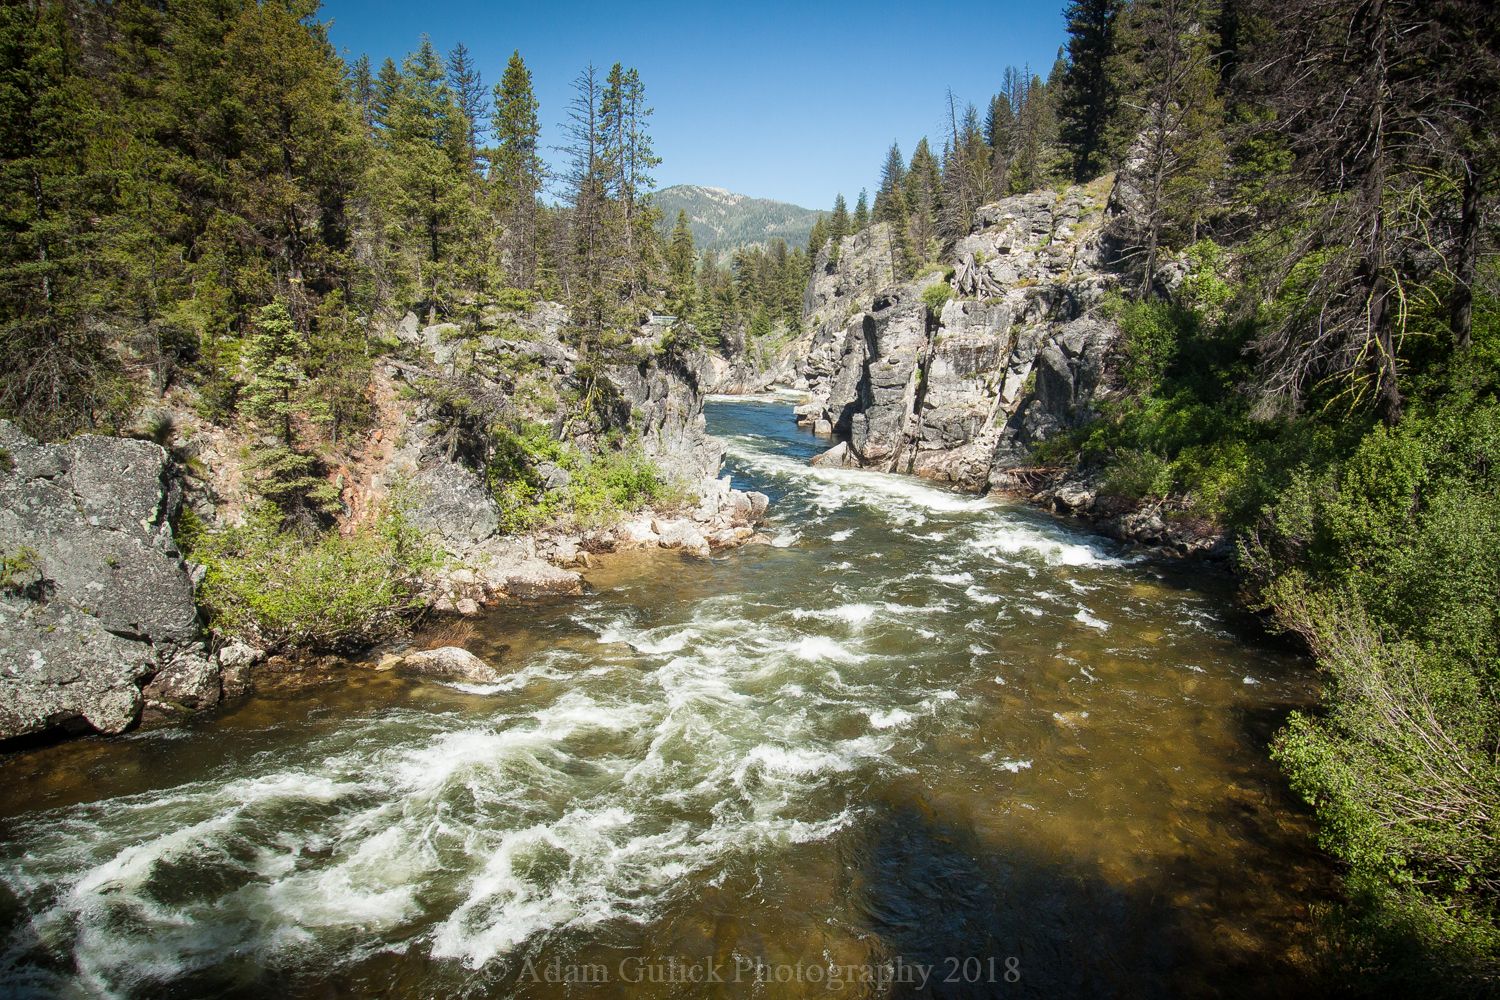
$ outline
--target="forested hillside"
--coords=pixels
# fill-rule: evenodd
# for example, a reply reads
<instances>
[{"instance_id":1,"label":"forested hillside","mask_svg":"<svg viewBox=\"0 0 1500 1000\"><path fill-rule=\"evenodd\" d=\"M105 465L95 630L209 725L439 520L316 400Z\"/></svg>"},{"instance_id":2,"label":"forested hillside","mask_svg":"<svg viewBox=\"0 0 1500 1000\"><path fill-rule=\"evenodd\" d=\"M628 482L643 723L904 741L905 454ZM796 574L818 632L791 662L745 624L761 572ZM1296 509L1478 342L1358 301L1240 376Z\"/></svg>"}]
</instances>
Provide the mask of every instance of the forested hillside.
<instances>
[{"instance_id":1,"label":"forested hillside","mask_svg":"<svg viewBox=\"0 0 1500 1000\"><path fill-rule=\"evenodd\" d=\"M755 245L769 245L778 239L793 247L805 247L818 212L770 199L750 197L718 188L695 185L675 185L656 192L654 200L667 220L674 220L679 210L686 213L698 248L724 252Z\"/></svg>"}]
</instances>

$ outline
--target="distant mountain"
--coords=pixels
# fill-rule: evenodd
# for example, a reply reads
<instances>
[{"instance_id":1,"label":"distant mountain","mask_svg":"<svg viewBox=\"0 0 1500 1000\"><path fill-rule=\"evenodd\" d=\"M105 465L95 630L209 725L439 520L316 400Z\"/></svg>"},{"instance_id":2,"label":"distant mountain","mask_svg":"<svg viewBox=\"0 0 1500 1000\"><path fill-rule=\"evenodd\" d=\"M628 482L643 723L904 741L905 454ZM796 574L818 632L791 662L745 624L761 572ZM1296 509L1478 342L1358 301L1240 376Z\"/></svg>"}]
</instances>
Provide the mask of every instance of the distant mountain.
<instances>
[{"instance_id":1,"label":"distant mountain","mask_svg":"<svg viewBox=\"0 0 1500 1000\"><path fill-rule=\"evenodd\" d=\"M805 246L819 212L787 203L741 195L721 188L696 185L676 185L654 193L654 202L661 209L663 231L668 233L675 222L679 209L686 212L697 248L724 251L754 244L768 244L776 238L784 238L790 247Z\"/></svg>"}]
</instances>

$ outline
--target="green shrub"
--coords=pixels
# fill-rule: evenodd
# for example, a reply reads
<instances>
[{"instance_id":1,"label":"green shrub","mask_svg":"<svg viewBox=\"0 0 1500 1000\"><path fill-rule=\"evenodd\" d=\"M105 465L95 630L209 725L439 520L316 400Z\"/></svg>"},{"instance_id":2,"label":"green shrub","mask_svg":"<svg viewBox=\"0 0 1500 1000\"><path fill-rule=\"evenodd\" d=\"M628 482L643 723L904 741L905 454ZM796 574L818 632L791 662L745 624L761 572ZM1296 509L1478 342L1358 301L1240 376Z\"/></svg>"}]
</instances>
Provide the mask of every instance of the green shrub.
<instances>
[{"instance_id":1,"label":"green shrub","mask_svg":"<svg viewBox=\"0 0 1500 1000\"><path fill-rule=\"evenodd\" d=\"M686 500L684 491L670 482L635 443L603 442L597 452L587 453L554 437L545 425L532 424L497 432L492 457L487 468L487 479L501 512L501 529L507 533L531 530L553 522L597 526L646 508L676 505ZM568 474L568 484L556 489L546 490L541 465L553 464Z\"/></svg>"},{"instance_id":2,"label":"green shrub","mask_svg":"<svg viewBox=\"0 0 1500 1000\"><path fill-rule=\"evenodd\" d=\"M1178 300L1183 307L1195 311L1208 323L1217 324L1224 320L1235 293L1235 286L1225 277L1233 265L1228 251L1211 240L1203 239L1187 247L1183 254L1189 267L1178 292Z\"/></svg>"},{"instance_id":3,"label":"green shrub","mask_svg":"<svg viewBox=\"0 0 1500 1000\"><path fill-rule=\"evenodd\" d=\"M937 261L932 261L919 268L913 276L913 280L920 280L935 274L942 274L944 282L951 282L955 274L955 268Z\"/></svg>"},{"instance_id":4,"label":"green shrub","mask_svg":"<svg viewBox=\"0 0 1500 1000\"><path fill-rule=\"evenodd\" d=\"M1275 743L1276 758L1317 813L1324 847L1349 866L1350 905L1342 914L1354 936L1346 946L1367 948L1378 977L1411 985L1430 970L1442 969L1443 987L1462 992L1500 975L1500 702L1500 467L1500 402L1455 394L1426 412L1413 412L1395 428L1374 427L1345 460L1305 468L1269 510L1261 530L1244 544L1245 563L1263 584L1263 599L1284 626L1307 638L1328 681L1324 714L1295 714Z\"/></svg>"},{"instance_id":5,"label":"green shrub","mask_svg":"<svg viewBox=\"0 0 1500 1000\"><path fill-rule=\"evenodd\" d=\"M533 307L539 297L535 290L507 287L498 290L494 295L493 302L499 308L505 311L520 313L524 313Z\"/></svg>"},{"instance_id":6,"label":"green shrub","mask_svg":"<svg viewBox=\"0 0 1500 1000\"><path fill-rule=\"evenodd\" d=\"M1118 453L1105 469L1101 492L1106 497L1133 503L1166 497L1172 486L1172 467L1167 461L1154 453L1130 450Z\"/></svg>"},{"instance_id":7,"label":"green shrub","mask_svg":"<svg viewBox=\"0 0 1500 1000\"><path fill-rule=\"evenodd\" d=\"M928 310L935 315L941 313L944 306L952 296L953 292L952 286L945 282L939 282L928 286L923 290L921 298Z\"/></svg>"},{"instance_id":8,"label":"green shrub","mask_svg":"<svg viewBox=\"0 0 1500 1000\"><path fill-rule=\"evenodd\" d=\"M315 650L351 650L403 633L420 606L416 591L420 575L435 564L434 556L422 543L395 501L373 522L344 535L332 531L309 539L280 529L281 515L268 503L253 511L244 525L205 533L190 523L179 530L179 542L191 547L190 558L206 567L199 597L215 630L269 649L293 647Z\"/></svg>"},{"instance_id":9,"label":"green shrub","mask_svg":"<svg viewBox=\"0 0 1500 1000\"><path fill-rule=\"evenodd\" d=\"M1158 390L1177 354L1179 340L1195 331L1197 321L1186 311L1163 302L1149 301L1132 303L1124 308L1119 317L1122 334L1121 348L1122 356L1121 372L1128 387L1138 394L1147 394Z\"/></svg>"}]
</instances>

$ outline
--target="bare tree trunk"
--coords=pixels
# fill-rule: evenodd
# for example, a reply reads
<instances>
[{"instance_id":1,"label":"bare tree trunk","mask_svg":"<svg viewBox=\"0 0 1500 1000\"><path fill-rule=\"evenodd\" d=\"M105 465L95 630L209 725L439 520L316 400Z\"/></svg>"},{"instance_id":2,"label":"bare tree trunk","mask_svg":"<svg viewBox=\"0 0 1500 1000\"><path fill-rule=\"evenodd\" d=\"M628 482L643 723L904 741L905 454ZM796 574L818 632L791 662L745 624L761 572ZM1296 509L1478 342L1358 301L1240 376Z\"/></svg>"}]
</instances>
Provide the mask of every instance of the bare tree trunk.
<instances>
[{"instance_id":1,"label":"bare tree trunk","mask_svg":"<svg viewBox=\"0 0 1500 1000\"><path fill-rule=\"evenodd\" d=\"M1466 350L1471 345L1472 329L1473 287L1476 273L1480 224L1480 206L1481 196L1478 164L1467 161L1464 165L1464 178L1455 292L1450 321L1456 348Z\"/></svg>"}]
</instances>

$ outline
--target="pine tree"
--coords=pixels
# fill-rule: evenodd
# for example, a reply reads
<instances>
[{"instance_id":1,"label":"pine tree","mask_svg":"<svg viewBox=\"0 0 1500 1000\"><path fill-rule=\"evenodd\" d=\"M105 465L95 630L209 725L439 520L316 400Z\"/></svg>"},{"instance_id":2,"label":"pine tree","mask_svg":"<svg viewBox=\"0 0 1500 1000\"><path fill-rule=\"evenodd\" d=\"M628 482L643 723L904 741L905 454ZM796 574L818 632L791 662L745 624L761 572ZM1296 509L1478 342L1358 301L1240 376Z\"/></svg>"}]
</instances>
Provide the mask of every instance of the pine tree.
<instances>
[{"instance_id":1,"label":"pine tree","mask_svg":"<svg viewBox=\"0 0 1500 1000\"><path fill-rule=\"evenodd\" d=\"M810 232L807 250L808 264L809 270L813 267L819 253L829 240L829 229L827 220L821 212L817 217Z\"/></svg>"},{"instance_id":2,"label":"pine tree","mask_svg":"<svg viewBox=\"0 0 1500 1000\"><path fill-rule=\"evenodd\" d=\"M477 264L477 223L470 185L473 180L465 120L448 87L444 62L426 37L416 51L407 57L391 100L381 140L388 155L383 160L388 175L384 188L395 216L405 224L400 228L417 295L427 303L429 320L456 304L456 296L474 283L470 269Z\"/></svg>"},{"instance_id":3,"label":"pine tree","mask_svg":"<svg viewBox=\"0 0 1500 1000\"><path fill-rule=\"evenodd\" d=\"M241 410L272 442L255 448L251 464L258 473L257 487L262 496L276 504L290 524L314 525L338 509L338 492L320 473L318 460L297 448L294 417L304 412L309 402L306 371L307 349L285 304L278 300L262 308L245 348L249 376L241 395Z\"/></svg>"},{"instance_id":4,"label":"pine tree","mask_svg":"<svg viewBox=\"0 0 1500 1000\"><path fill-rule=\"evenodd\" d=\"M402 86L400 69L392 59L387 57L382 63L374 84L371 114L372 123L382 129L390 128L392 108L398 99Z\"/></svg>"},{"instance_id":5,"label":"pine tree","mask_svg":"<svg viewBox=\"0 0 1500 1000\"><path fill-rule=\"evenodd\" d=\"M875 220L888 223L894 273L893 280L902 280L912 273L914 266L909 243L908 226L909 213L904 194L906 172L898 144L892 143L882 173L881 185L876 197Z\"/></svg>"},{"instance_id":6,"label":"pine tree","mask_svg":"<svg viewBox=\"0 0 1500 1000\"><path fill-rule=\"evenodd\" d=\"M668 242L667 258L669 283L667 309L685 324L694 312L697 282L696 268L697 255L686 212L680 209Z\"/></svg>"},{"instance_id":7,"label":"pine tree","mask_svg":"<svg viewBox=\"0 0 1500 1000\"><path fill-rule=\"evenodd\" d=\"M565 127L568 138L569 262L567 273L576 336L585 362L592 365L616 346L619 336L613 331L628 273L619 208L609 195L618 189L618 160L611 154L610 123L604 101L606 91L594 66L588 65L574 80L574 95ZM592 404L592 384L585 398Z\"/></svg>"},{"instance_id":8,"label":"pine tree","mask_svg":"<svg viewBox=\"0 0 1500 1000\"><path fill-rule=\"evenodd\" d=\"M657 226L658 215L650 208L648 191L655 184L650 172L661 162L655 155L648 125L653 110L646 104L644 90L637 71L615 62L608 75L600 103L600 116L603 123L602 154L612 181L608 194L618 203L621 220L622 249L630 294L637 294L650 284L658 247Z\"/></svg>"},{"instance_id":9,"label":"pine tree","mask_svg":"<svg viewBox=\"0 0 1500 1000\"><path fill-rule=\"evenodd\" d=\"M990 151L990 188L995 197L1003 197L1011 191L1009 177L1014 151L1015 117L1010 98L1003 93L994 96L990 101L985 122L985 139Z\"/></svg>"},{"instance_id":10,"label":"pine tree","mask_svg":"<svg viewBox=\"0 0 1500 1000\"><path fill-rule=\"evenodd\" d=\"M891 210L886 203L898 192L904 193L904 183L906 171L898 143L893 142L882 167L881 182L875 196L872 213L874 222L890 221L889 214ZM903 202L903 216L905 207Z\"/></svg>"},{"instance_id":11,"label":"pine tree","mask_svg":"<svg viewBox=\"0 0 1500 1000\"><path fill-rule=\"evenodd\" d=\"M971 232L974 212L989 195L990 172L990 153L979 127L976 109L971 105L967 106L961 120L957 117L952 92L948 94L950 135L942 170L942 213L939 219L939 233L944 241L951 244Z\"/></svg>"},{"instance_id":12,"label":"pine tree","mask_svg":"<svg viewBox=\"0 0 1500 1000\"><path fill-rule=\"evenodd\" d=\"M925 135L918 143L913 153L905 184L905 194L910 210L910 240L916 254L921 261L936 259L938 252L938 225L943 205L941 169Z\"/></svg>"},{"instance_id":13,"label":"pine tree","mask_svg":"<svg viewBox=\"0 0 1500 1000\"><path fill-rule=\"evenodd\" d=\"M853 232L861 232L870 226L870 216L867 191L862 188L858 197L852 219Z\"/></svg>"},{"instance_id":14,"label":"pine tree","mask_svg":"<svg viewBox=\"0 0 1500 1000\"><path fill-rule=\"evenodd\" d=\"M1113 68L1116 57L1116 24L1122 0L1072 0L1065 12L1068 34L1068 60L1057 99L1061 141L1070 156L1073 179L1081 183L1103 172L1114 157L1110 142L1119 103L1118 80Z\"/></svg>"},{"instance_id":15,"label":"pine tree","mask_svg":"<svg viewBox=\"0 0 1500 1000\"><path fill-rule=\"evenodd\" d=\"M481 168L480 160L489 126L490 105L489 96L483 85L482 75L466 47L460 41L447 58L447 81L455 105L463 117L458 127L462 129L462 141L467 150L472 168L477 171Z\"/></svg>"},{"instance_id":16,"label":"pine tree","mask_svg":"<svg viewBox=\"0 0 1500 1000\"><path fill-rule=\"evenodd\" d=\"M827 238L831 245L830 254L830 263L835 262L838 258L841 248L842 239L850 233L850 219L844 197L841 192L836 197L827 230Z\"/></svg>"},{"instance_id":17,"label":"pine tree","mask_svg":"<svg viewBox=\"0 0 1500 1000\"><path fill-rule=\"evenodd\" d=\"M508 62L500 84L495 88L493 125L495 140L491 173L500 220L504 230L504 242L509 281L514 287L532 289L537 279L539 245L537 199L543 185L543 165L539 153L538 103L533 92L531 75L518 51L514 51Z\"/></svg>"},{"instance_id":18,"label":"pine tree","mask_svg":"<svg viewBox=\"0 0 1500 1000\"><path fill-rule=\"evenodd\" d=\"M1213 57L1218 45L1209 27L1213 22L1212 0L1137 0L1122 25L1122 48L1129 54L1128 101L1138 111L1131 120L1139 138L1127 172L1142 195L1142 210L1118 222L1115 229L1131 244L1128 253L1142 293L1151 291L1163 248L1195 241L1213 181L1222 173L1224 114Z\"/></svg>"},{"instance_id":19,"label":"pine tree","mask_svg":"<svg viewBox=\"0 0 1500 1000\"><path fill-rule=\"evenodd\" d=\"M91 95L62 3L8 4L0 12L0 48L5 54L5 72L0 92L0 136L5 164L0 177L0 279L0 413L18 419L26 430L48 440L91 427L110 427L123 417L131 392L115 353L92 321L109 300L109 284L98 255L100 213L110 213L108 178L94 171L87 139L109 131Z\"/></svg>"},{"instance_id":20,"label":"pine tree","mask_svg":"<svg viewBox=\"0 0 1500 1000\"><path fill-rule=\"evenodd\" d=\"M368 55L362 54L356 60L349 73L349 89L351 97L358 109L362 123L367 133L374 128L376 104L376 84Z\"/></svg>"}]
</instances>

